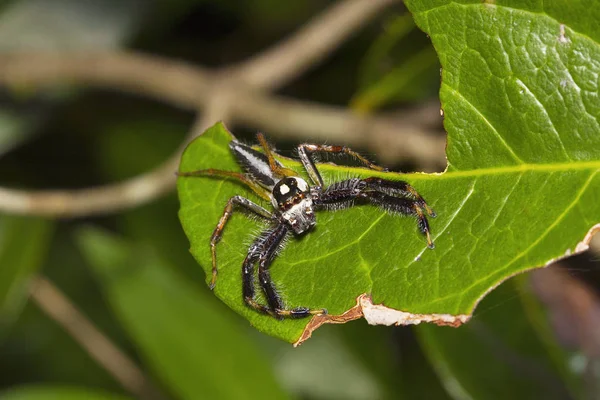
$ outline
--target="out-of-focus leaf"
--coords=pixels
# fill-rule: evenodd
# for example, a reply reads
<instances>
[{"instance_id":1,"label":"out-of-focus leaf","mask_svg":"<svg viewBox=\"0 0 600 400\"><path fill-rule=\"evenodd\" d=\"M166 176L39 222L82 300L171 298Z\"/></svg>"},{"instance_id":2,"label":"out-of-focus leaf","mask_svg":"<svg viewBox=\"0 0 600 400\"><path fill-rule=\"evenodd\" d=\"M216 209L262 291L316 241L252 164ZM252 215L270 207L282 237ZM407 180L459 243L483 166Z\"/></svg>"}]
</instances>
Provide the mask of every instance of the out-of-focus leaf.
<instances>
[{"instance_id":1,"label":"out-of-focus leaf","mask_svg":"<svg viewBox=\"0 0 600 400\"><path fill-rule=\"evenodd\" d=\"M1 400L125 400L129 398L123 396L91 389L71 387L66 387L43 385L24 386L11 389L0 393Z\"/></svg>"},{"instance_id":2,"label":"out-of-focus leaf","mask_svg":"<svg viewBox=\"0 0 600 400\"><path fill-rule=\"evenodd\" d=\"M8 152L22 143L30 139L34 133L33 127L35 124L35 118L31 117L27 118L23 116L17 115L17 113L6 110L0 109L0 156Z\"/></svg>"},{"instance_id":3,"label":"out-of-focus leaf","mask_svg":"<svg viewBox=\"0 0 600 400\"><path fill-rule=\"evenodd\" d=\"M117 48L134 34L143 15L143 9L151 3L143 0L119 0L97 1L65 0L16 0L2 8L0 15L0 52L63 51L97 51ZM46 120L51 109L45 102L42 106L30 107L19 105L21 112L0 109L0 155L11 150L32 138L38 132L36 128L41 122ZM65 99L73 93L73 89L56 89L49 93L44 93L44 99L51 103ZM13 94L26 96L31 93L17 86Z\"/></svg>"},{"instance_id":4,"label":"out-of-focus leaf","mask_svg":"<svg viewBox=\"0 0 600 400\"><path fill-rule=\"evenodd\" d=\"M451 397L443 386L432 365L426 357L421 348L417 340L416 335L413 329L409 327L398 328L400 329L410 330L410 341L404 340L400 349L400 358L401 366L397 373L397 385L401 386L402 390L403 398L414 400L427 400L431 399L442 400L450 400ZM405 331L404 335L409 336Z\"/></svg>"},{"instance_id":5,"label":"out-of-focus leaf","mask_svg":"<svg viewBox=\"0 0 600 400\"><path fill-rule=\"evenodd\" d=\"M574 368L573 361L586 357L592 362L596 361L598 352L586 354L587 346L586 339L590 338L593 343L598 343L597 337L598 327L593 325L598 319L598 301L594 291L576 278L572 276L557 263L547 268L539 269L528 274L516 277L515 282L519 287L521 300L524 311L540 340L546 346L548 357L551 359L575 398L593 398L598 392L600 382L593 378L594 384L590 387L590 376L585 376L583 371ZM575 333L576 337L575 343L569 342L565 343L564 331L565 325L569 325L570 333ZM547 296L552 296L550 302ZM582 395L585 390L588 395ZM556 302L562 303L557 307ZM582 378L587 381L582 383ZM576 339L585 338L581 341ZM538 287L543 284L543 288ZM588 325L591 321L592 326Z\"/></svg>"},{"instance_id":6,"label":"out-of-focus leaf","mask_svg":"<svg viewBox=\"0 0 600 400\"><path fill-rule=\"evenodd\" d=\"M406 14L401 16L390 18L384 27L384 31L373 43L371 47L364 57L360 68L359 89L350 102L352 107L358 111L367 113L396 101L416 100L432 95L439 84L439 62L435 52L429 43L423 43L424 47L420 49L414 45L414 41L404 40L415 27L411 14Z\"/></svg>"},{"instance_id":7,"label":"out-of-focus leaf","mask_svg":"<svg viewBox=\"0 0 600 400\"><path fill-rule=\"evenodd\" d=\"M90 228L80 231L78 238L81 247L98 277L115 312L136 343L142 355L177 396L187 399L206 398L238 399L271 398L282 398L286 397L276 384L268 365L254 344L228 315L217 312L204 301L202 292L197 291L168 268L155 256L151 250L136 248L105 233Z\"/></svg>"},{"instance_id":8,"label":"out-of-focus leaf","mask_svg":"<svg viewBox=\"0 0 600 400\"><path fill-rule=\"evenodd\" d=\"M177 148L183 140L191 122L151 109L142 115L129 115L126 121L119 121L111 124L96 135L96 145L100 166L104 176L104 181L115 181L125 179L147 171L165 161ZM170 194L149 203L118 214L117 225L127 236L135 238L136 242L146 244L154 249L157 255L204 287L203 272L188 251L189 245L181 228L177 215L179 204L175 194ZM136 148L136 157L130 157L130 148Z\"/></svg>"},{"instance_id":9,"label":"out-of-focus leaf","mask_svg":"<svg viewBox=\"0 0 600 400\"><path fill-rule=\"evenodd\" d=\"M276 373L289 390L300 398L321 399L341 399L354 400L383 398L383 388L377 376L356 355L351 352L343 341L329 329L325 331L305 346L294 348L287 346L278 352L274 360Z\"/></svg>"},{"instance_id":10,"label":"out-of-focus leaf","mask_svg":"<svg viewBox=\"0 0 600 400\"><path fill-rule=\"evenodd\" d=\"M368 325L365 321L358 321L347 325L342 329L336 329L332 327L326 327L324 334L333 329L342 339L346 349L371 373L378 383L380 394L377 398L394 399L429 400L427 399L445 400L450 399L428 361L423 354L411 329L407 327L397 327L390 329L389 327ZM323 332L319 332L309 343L311 347L314 340L318 340Z\"/></svg>"},{"instance_id":11,"label":"out-of-focus leaf","mask_svg":"<svg viewBox=\"0 0 600 400\"><path fill-rule=\"evenodd\" d=\"M551 347L547 340L542 340L523 307L522 296L531 296L521 292L523 288L518 281L512 280L502 285L485 298L470 323L457 329L441 328L429 325L422 325L415 328L420 338L421 344L449 393L456 399L530 399L534 398L553 399L561 399L570 398L569 390L573 390L576 398L579 389L575 384L567 388L564 382L574 382L574 376L566 376L567 357L565 353L560 354L559 348L555 342ZM558 366L557 360L563 364Z\"/></svg>"},{"instance_id":12,"label":"out-of-focus leaf","mask_svg":"<svg viewBox=\"0 0 600 400\"><path fill-rule=\"evenodd\" d=\"M403 99L407 99L403 94L409 87L413 86L415 81L427 71L433 69L437 70L438 62L437 56L433 48L427 47L416 54L410 57L398 66L382 76L378 81L370 85L365 89L357 93L351 101L351 107L361 112L370 112L394 100Z\"/></svg>"},{"instance_id":13,"label":"out-of-focus leaf","mask_svg":"<svg viewBox=\"0 0 600 400\"><path fill-rule=\"evenodd\" d=\"M28 301L0 344L0 386L9 387L28 382L38 382L79 385L85 387L98 387L116 393L122 393L123 389L106 370L99 366L79 344L66 331L39 308L35 301ZM55 284L94 324L99 330L110 338L112 342L124 351L132 352L131 342L124 338L124 332L111 314L90 271L84 267L85 262L73 240L69 224L60 224L53 232L51 245L43 265L43 275Z\"/></svg>"},{"instance_id":14,"label":"out-of-focus leaf","mask_svg":"<svg viewBox=\"0 0 600 400\"><path fill-rule=\"evenodd\" d=\"M383 31L378 38L374 40L368 51L366 53L360 67L359 86L362 90L376 82L385 70L389 68L394 61L393 56L391 53L393 48L413 30L415 26L412 16L407 14L390 18L385 22Z\"/></svg>"},{"instance_id":15,"label":"out-of-focus leaf","mask_svg":"<svg viewBox=\"0 0 600 400\"><path fill-rule=\"evenodd\" d=\"M53 224L50 220L35 218L1 215L0 221L0 329L5 330L7 324L11 323L21 310L28 296L27 287L29 279L42 265L50 241Z\"/></svg>"},{"instance_id":16,"label":"out-of-focus leaf","mask_svg":"<svg viewBox=\"0 0 600 400\"><path fill-rule=\"evenodd\" d=\"M142 0L83 1L79 0L22 0L11 3L0 15L0 51L33 51L82 50L87 51L114 48L133 33L142 15L141 8L147 3Z\"/></svg>"}]
</instances>

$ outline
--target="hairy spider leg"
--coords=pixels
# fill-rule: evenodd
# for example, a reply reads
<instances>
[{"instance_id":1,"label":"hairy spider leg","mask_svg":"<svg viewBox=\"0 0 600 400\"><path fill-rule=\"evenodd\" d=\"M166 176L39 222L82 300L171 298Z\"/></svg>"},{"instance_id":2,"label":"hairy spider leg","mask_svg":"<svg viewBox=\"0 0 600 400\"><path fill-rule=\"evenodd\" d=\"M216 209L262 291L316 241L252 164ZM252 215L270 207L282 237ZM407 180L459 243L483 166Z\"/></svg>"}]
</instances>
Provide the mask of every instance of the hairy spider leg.
<instances>
[{"instance_id":1,"label":"hairy spider leg","mask_svg":"<svg viewBox=\"0 0 600 400\"><path fill-rule=\"evenodd\" d=\"M211 237L210 241L212 261L212 277L209 286L211 290L215 287L218 274L217 264L216 247L220 240L221 240L224 228L227 222L233 213L235 205L239 206L265 219L271 220L273 216L269 211L247 199L240 196L234 196L229 199L222 215Z\"/></svg>"},{"instance_id":2,"label":"hairy spider leg","mask_svg":"<svg viewBox=\"0 0 600 400\"><path fill-rule=\"evenodd\" d=\"M427 219L420 206L419 201L413 198L401 197L396 197L368 186L374 183L367 178L365 179L354 178L334 183L312 200L317 208L332 209L339 209L352 206L355 200L359 199L363 199L389 212L394 212L406 215L413 215L417 217L417 224L420 231L425 235L429 248L435 248L431 238L429 224Z\"/></svg>"},{"instance_id":3,"label":"hairy spider leg","mask_svg":"<svg viewBox=\"0 0 600 400\"><path fill-rule=\"evenodd\" d=\"M417 218L417 224L419 229L426 237L429 248L434 248L434 245L430 235L430 230L428 221L426 217L416 201L412 199L402 198L391 196L381 192L375 191L366 191L361 193L360 197L364 198L389 212L397 212L406 215L415 215Z\"/></svg>"},{"instance_id":4,"label":"hairy spider leg","mask_svg":"<svg viewBox=\"0 0 600 400\"><path fill-rule=\"evenodd\" d=\"M397 181L374 177L363 179L367 184L367 188L375 190L392 195L396 195L415 199L420 207L426 211L429 216L436 217L436 213L429 207L421 195L411 185L404 181Z\"/></svg>"},{"instance_id":5,"label":"hairy spider leg","mask_svg":"<svg viewBox=\"0 0 600 400\"><path fill-rule=\"evenodd\" d=\"M379 171L387 171L387 169L374 164L370 161L356 152L345 146L318 145L312 144L300 144L297 149L299 156L312 181L319 186L324 187L324 183L311 155L315 152L322 152L336 154L345 154L357 159L368 168Z\"/></svg>"},{"instance_id":6,"label":"hairy spider leg","mask_svg":"<svg viewBox=\"0 0 600 400\"><path fill-rule=\"evenodd\" d=\"M264 150L266 156L267 156L270 168L275 174L279 175L282 177L298 176L298 173L295 171L284 167L275 160L273 153L270 146L266 140L266 139L262 133L258 133L257 138L261 146Z\"/></svg>"},{"instance_id":7,"label":"hairy spider leg","mask_svg":"<svg viewBox=\"0 0 600 400\"><path fill-rule=\"evenodd\" d=\"M290 232L290 228L284 224L279 224L265 231L251 246L242 266L243 296L247 305L263 313L268 314L278 319L282 319L286 317L293 318L303 318L312 315L323 314L327 314L327 309L311 309L304 307L297 307L290 309L286 309L283 301L278 293L270 275L269 268L284 239ZM267 301L267 305L262 304L257 301L254 280L254 264L258 263L258 274L259 284L264 294Z\"/></svg>"},{"instance_id":8,"label":"hairy spider leg","mask_svg":"<svg viewBox=\"0 0 600 400\"><path fill-rule=\"evenodd\" d=\"M178 172L177 175L184 177L221 177L234 179L246 185L259 196L267 201L271 202L270 192L244 174L237 172L212 169L203 169L205 170L200 170L185 172Z\"/></svg>"}]
</instances>

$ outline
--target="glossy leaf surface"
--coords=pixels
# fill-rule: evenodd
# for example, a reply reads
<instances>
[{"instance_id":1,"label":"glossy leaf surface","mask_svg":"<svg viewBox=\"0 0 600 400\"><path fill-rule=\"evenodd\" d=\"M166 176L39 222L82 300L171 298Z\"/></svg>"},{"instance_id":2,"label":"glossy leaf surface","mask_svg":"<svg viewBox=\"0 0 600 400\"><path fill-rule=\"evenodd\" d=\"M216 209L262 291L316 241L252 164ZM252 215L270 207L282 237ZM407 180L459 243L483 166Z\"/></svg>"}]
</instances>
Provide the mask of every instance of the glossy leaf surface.
<instances>
[{"instance_id":1,"label":"glossy leaf surface","mask_svg":"<svg viewBox=\"0 0 600 400\"><path fill-rule=\"evenodd\" d=\"M337 212L318 212L318 228L300 240L292 240L272 266L272 275L289 306L325 307L337 315L352 307L361 293L373 294L373 303L412 313L461 315L470 314L483 295L508 277L586 247L579 244L594 225L600 222L600 103L597 77L600 73L600 25L592 23L598 5L585 10L580 2L557 1L565 8L543 10L533 2L521 10L512 2L462 4L441 0L407 2L419 26L431 37L444 69L441 96L448 135L448 170L442 174L412 174L378 173L363 169L322 165L320 169L328 183L350 176L378 176L409 181L425 198L439 216L430 221L436 248L428 250L412 219L385 214L375 207L363 206ZM215 294L264 332L295 342L308 320L280 322L246 308L242 300L240 267L250 242L260 225L240 214L234 216L219 247L220 276ZM228 198L237 193L261 202L240 184L207 178L180 178L178 184L181 206L180 217L191 244L191 250L205 271L210 271L209 239ZM181 172L207 168L240 170L228 149L230 138L222 126L215 126L187 147L180 168ZM552 16L560 10L568 10L561 24ZM301 173L299 163L288 162Z\"/></svg>"}]
</instances>

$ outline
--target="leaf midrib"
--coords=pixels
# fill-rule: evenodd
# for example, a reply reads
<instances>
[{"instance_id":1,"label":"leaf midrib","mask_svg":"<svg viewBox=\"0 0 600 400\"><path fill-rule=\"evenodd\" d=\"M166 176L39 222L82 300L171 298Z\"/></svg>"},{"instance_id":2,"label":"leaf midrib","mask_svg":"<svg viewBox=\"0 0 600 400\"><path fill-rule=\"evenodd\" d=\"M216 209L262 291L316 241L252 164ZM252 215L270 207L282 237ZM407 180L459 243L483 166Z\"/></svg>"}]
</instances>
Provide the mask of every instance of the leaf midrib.
<instances>
[{"instance_id":1,"label":"leaf midrib","mask_svg":"<svg viewBox=\"0 0 600 400\"><path fill-rule=\"evenodd\" d=\"M491 175L512 174L516 173L521 174L525 172L555 172L560 171L565 172L576 171L593 170L600 169L600 160L594 160L590 161L580 161L545 164L532 164L528 163L468 170L454 170L437 173L424 173L420 172L412 173L404 173L392 172L392 174L407 176L412 180L420 180L443 179L470 177L475 177ZM331 164L318 164L320 169L330 172L354 172L358 174L364 174L366 170L373 175L382 176L389 176L391 173L382 172L356 167L344 167Z\"/></svg>"},{"instance_id":2,"label":"leaf midrib","mask_svg":"<svg viewBox=\"0 0 600 400\"><path fill-rule=\"evenodd\" d=\"M508 262L500 268L496 269L489 275L483 276L461 291L442 297L436 299L425 304L432 305L453 298L458 297L462 300L467 292L473 288L491 278L492 276L500 274L517 261L526 255L546 237L559 223L572 208L577 205L579 200L583 194L588 189L589 185L598 172L599 171L594 171L587 179L574 197L572 202L568 205L548 228L529 246L514 257ZM424 304L420 304L416 306L421 306Z\"/></svg>"}]
</instances>

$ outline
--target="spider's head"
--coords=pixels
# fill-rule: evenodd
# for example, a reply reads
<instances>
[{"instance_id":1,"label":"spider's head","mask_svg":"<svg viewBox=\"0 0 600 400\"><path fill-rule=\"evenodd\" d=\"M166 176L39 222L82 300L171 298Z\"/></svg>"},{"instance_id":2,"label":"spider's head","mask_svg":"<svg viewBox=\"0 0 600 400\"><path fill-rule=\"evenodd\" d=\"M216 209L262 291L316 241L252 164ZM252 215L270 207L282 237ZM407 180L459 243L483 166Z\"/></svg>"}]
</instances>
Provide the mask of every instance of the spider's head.
<instances>
[{"instance_id":1,"label":"spider's head","mask_svg":"<svg viewBox=\"0 0 600 400\"><path fill-rule=\"evenodd\" d=\"M310 195L310 189L306 181L299 177L286 177L278 182L273 188L272 197L272 202L275 207L280 210L282 216L296 234L301 234L313 226L316 222L312 199Z\"/></svg>"}]
</instances>

